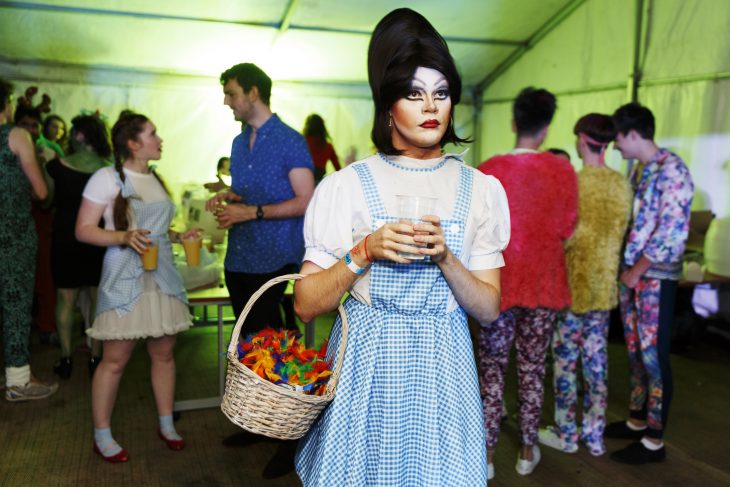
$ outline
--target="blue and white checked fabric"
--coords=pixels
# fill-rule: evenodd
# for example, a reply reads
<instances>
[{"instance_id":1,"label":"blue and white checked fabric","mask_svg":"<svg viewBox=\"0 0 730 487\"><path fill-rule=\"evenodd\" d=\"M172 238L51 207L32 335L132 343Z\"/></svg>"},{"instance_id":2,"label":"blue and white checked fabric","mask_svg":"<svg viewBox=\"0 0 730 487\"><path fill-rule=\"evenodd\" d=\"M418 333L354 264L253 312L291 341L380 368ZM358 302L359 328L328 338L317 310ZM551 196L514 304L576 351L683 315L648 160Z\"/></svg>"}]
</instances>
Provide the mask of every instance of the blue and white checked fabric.
<instances>
[{"instance_id":1,"label":"blue and white checked fabric","mask_svg":"<svg viewBox=\"0 0 730 487\"><path fill-rule=\"evenodd\" d=\"M98 292L97 315L114 308L120 316L132 311L142 292L141 276L143 272L151 272L157 284L163 293L175 297L187 304L187 299L182 279L174 266L171 243L168 236L168 230L175 213L175 205L169 200L147 203L138 198L128 177L123 184L117 173L118 183L121 187L122 196L130 198L130 205L135 217L137 228L150 230L150 238L158 242L158 265L155 271L144 271L140 258L136 251L128 247L115 246L107 248L104 259Z\"/></svg>"},{"instance_id":2,"label":"blue and white checked fabric","mask_svg":"<svg viewBox=\"0 0 730 487\"><path fill-rule=\"evenodd\" d=\"M301 442L296 462L297 470L305 486L415 486L484 487L486 483L486 439L477 379L466 316L461 308L445 312L450 290L437 266L428 259L405 265L378 260L371 266L371 307L351 298L345 303L349 327L348 345L335 398ZM470 169L462 166L458 197L452 219L442 222L443 227L457 230L445 232L448 246L458 257L461 250L470 201L473 176ZM374 227L376 221L396 221L394 217L387 215L372 175L365 164L357 167ZM333 356L340 341L341 323L338 317L330 337L329 351Z\"/></svg>"}]
</instances>

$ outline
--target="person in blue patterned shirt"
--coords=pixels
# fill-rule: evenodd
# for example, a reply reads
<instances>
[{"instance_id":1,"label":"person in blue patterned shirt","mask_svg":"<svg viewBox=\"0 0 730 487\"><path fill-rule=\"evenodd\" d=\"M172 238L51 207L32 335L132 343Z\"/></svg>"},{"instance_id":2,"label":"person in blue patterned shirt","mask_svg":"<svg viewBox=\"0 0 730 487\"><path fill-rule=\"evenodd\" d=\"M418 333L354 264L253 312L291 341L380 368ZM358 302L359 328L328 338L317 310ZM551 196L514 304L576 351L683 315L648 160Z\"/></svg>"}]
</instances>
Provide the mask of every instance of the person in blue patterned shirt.
<instances>
[{"instance_id":1,"label":"person in blue patterned shirt","mask_svg":"<svg viewBox=\"0 0 730 487\"><path fill-rule=\"evenodd\" d=\"M234 66L224 72L220 78L224 93L224 104L230 107L236 120L245 123L244 131L233 140L230 167L232 182L231 188L216 195L207 202L207 209L214 212L221 228L228 228L228 244L225 262L225 278L235 315L239 316L250 296L271 278L297 271L304 255L303 216L314 190L313 163L304 137L281 121L270 109L271 79L255 64L243 63ZM276 328L284 327L279 308L286 284L282 283L263 295L247 316L243 329L246 335L270 326Z\"/></svg>"},{"instance_id":2,"label":"person in blue patterned shirt","mask_svg":"<svg viewBox=\"0 0 730 487\"><path fill-rule=\"evenodd\" d=\"M224 93L224 104L230 107L236 120L244 124L244 129L233 141L230 162L231 188L215 195L207 203L207 209L215 213L220 227L228 229L228 246L224 265L226 283L235 315L239 316L248 300L261 286L274 277L297 272L304 255L303 216L314 191L313 162L305 138L280 120L270 109L271 78L255 64L243 63L234 66L222 73L220 79ZM271 288L258 299L244 321L242 336L255 333L267 327L280 328L284 326L279 307L286 287L286 282ZM262 475L266 478L280 477L294 469L293 458L297 441L284 441L279 444L275 455L264 468ZM242 434L227 438L225 442L231 444L257 441L254 436ZM295 327L291 308L286 327Z\"/></svg>"},{"instance_id":3,"label":"person in blue patterned shirt","mask_svg":"<svg viewBox=\"0 0 730 487\"><path fill-rule=\"evenodd\" d=\"M683 253L688 234L690 210L693 194L693 185L688 168L679 156L665 149L660 149L654 141L654 116L649 109L636 103L630 103L619 108L612 116L618 132L615 145L625 159L638 159L638 164L634 168L630 178L634 191L632 220L627 234L620 277L620 305L629 357L630 383L629 420L609 424L605 430L605 437L637 440L628 446L612 453L611 458L621 463L636 464L663 461L666 455L663 441L673 389L669 355L671 329L677 282L681 275Z\"/></svg>"}]
</instances>

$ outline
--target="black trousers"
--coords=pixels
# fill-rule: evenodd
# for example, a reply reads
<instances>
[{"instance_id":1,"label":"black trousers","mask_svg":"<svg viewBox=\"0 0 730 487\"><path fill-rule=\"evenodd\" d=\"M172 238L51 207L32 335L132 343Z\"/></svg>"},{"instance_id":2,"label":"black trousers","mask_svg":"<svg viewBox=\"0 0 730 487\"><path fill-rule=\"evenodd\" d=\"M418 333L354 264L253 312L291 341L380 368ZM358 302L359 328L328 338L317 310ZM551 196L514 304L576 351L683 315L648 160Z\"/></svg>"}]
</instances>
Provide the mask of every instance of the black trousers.
<instances>
[{"instance_id":1,"label":"black trousers","mask_svg":"<svg viewBox=\"0 0 730 487\"><path fill-rule=\"evenodd\" d=\"M272 287L260 296L246 318L241 333L242 337L257 333L268 326L276 329L285 327L285 323L282 319L280 306L283 300L287 284L283 282ZM294 264L289 264L272 273L262 274L254 274L234 272L225 269L225 279L235 316L239 317L250 297L264 284L271 279L285 274L296 273L299 268ZM286 300L284 307L286 316L286 328L297 329L293 314L293 309L290 301Z\"/></svg>"}]
</instances>

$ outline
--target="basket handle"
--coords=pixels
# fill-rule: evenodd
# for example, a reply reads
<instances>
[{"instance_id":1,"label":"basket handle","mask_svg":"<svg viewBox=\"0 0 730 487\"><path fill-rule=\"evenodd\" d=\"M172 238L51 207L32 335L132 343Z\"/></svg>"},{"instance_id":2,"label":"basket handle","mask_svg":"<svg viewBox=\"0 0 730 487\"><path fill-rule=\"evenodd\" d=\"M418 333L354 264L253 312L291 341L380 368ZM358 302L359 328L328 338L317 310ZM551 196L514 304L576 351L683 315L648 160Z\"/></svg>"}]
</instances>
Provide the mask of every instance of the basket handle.
<instances>
[{"instance_id":1,"label":"basket handle","mask_svg":"<svg viewBox=\"0 0 730 487\"><path fill-rule=\"evenodd\" d=\"M302 274L288 274L273 278L264 284L251 296L243 310L239 316L232 332L228 350L229 359L233 358L237 358L237 347L241 330L246 317L260 296L268 289L282 282L305 279L306 275ZM328 383L325 395L329 396L334 395L346 347L348 335L348 326L346 313L341 303L338 307L338 312L341 318L342 324L341 336L336 363L336 368L333 372Z\"/></svg>"}]
</instances>

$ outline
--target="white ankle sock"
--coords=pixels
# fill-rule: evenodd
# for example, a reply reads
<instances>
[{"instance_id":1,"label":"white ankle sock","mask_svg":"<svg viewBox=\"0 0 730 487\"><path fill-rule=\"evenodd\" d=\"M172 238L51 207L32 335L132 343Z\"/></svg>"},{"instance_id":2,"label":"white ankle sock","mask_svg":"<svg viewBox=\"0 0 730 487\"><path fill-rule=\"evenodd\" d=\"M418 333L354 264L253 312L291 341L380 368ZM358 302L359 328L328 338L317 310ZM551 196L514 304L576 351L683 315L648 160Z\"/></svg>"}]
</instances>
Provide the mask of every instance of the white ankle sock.
<instances>
[{"instance_id":1,"label":"white ankle sock","mask_svg":"<svg viewBox=\"0 0 730 487\"><path fill-rule=\"evenodd\" d=\"M94 428L94 438L97 448L99 449L103 456L108 457L113 456L120 452L122 449L118 443L113 439L110 428Z\"/></svg>"},{"instance_id":2,"label":"white ankle sock","mask_svg":"<svg viewBox=\"0 0 730 487\"><path fill-rule=\"evenodd\" d=\"M642 438L641 442L643 446L652 451L656 451L664 447L664 445L662 441L659 445L651 441L646 438Z\"/></svg>"},{"instance_id":3,"label":"white ankle sock","mask_svg":"<svg viewBox=\"0 0 730 487\"><path fill-rule=\"evenodd\" d=\"M20 386L24 386L31 381L31 376L30 365L26 363L26 365L18 367L5 367L6 375L6 385L9 389L9 387Z\"/></svg>"},{"instance_id":4,"label":"white ankle sock","mask_svg":"<svg viewBox=\"0 0 730 487\"><path fill-rule=\"evenodd\" d=\"M636 426L631 422L628 420L626 420L626 423L627 427L633 431L642 431L646 429L646 426L641 426L643 427Z\"/></svg>"},{"instance_id":5,"label":"white ankle sock","mask_svg":"<svg viewBox=\"0 0 730 487\"><path fill-rule=\"evenodd\" d=\"M183 438L179 435L178 435L174 427L172 414L165 416L159 416L160 432L169 440L180 440Z\"/></svg>"}]
</instances>

